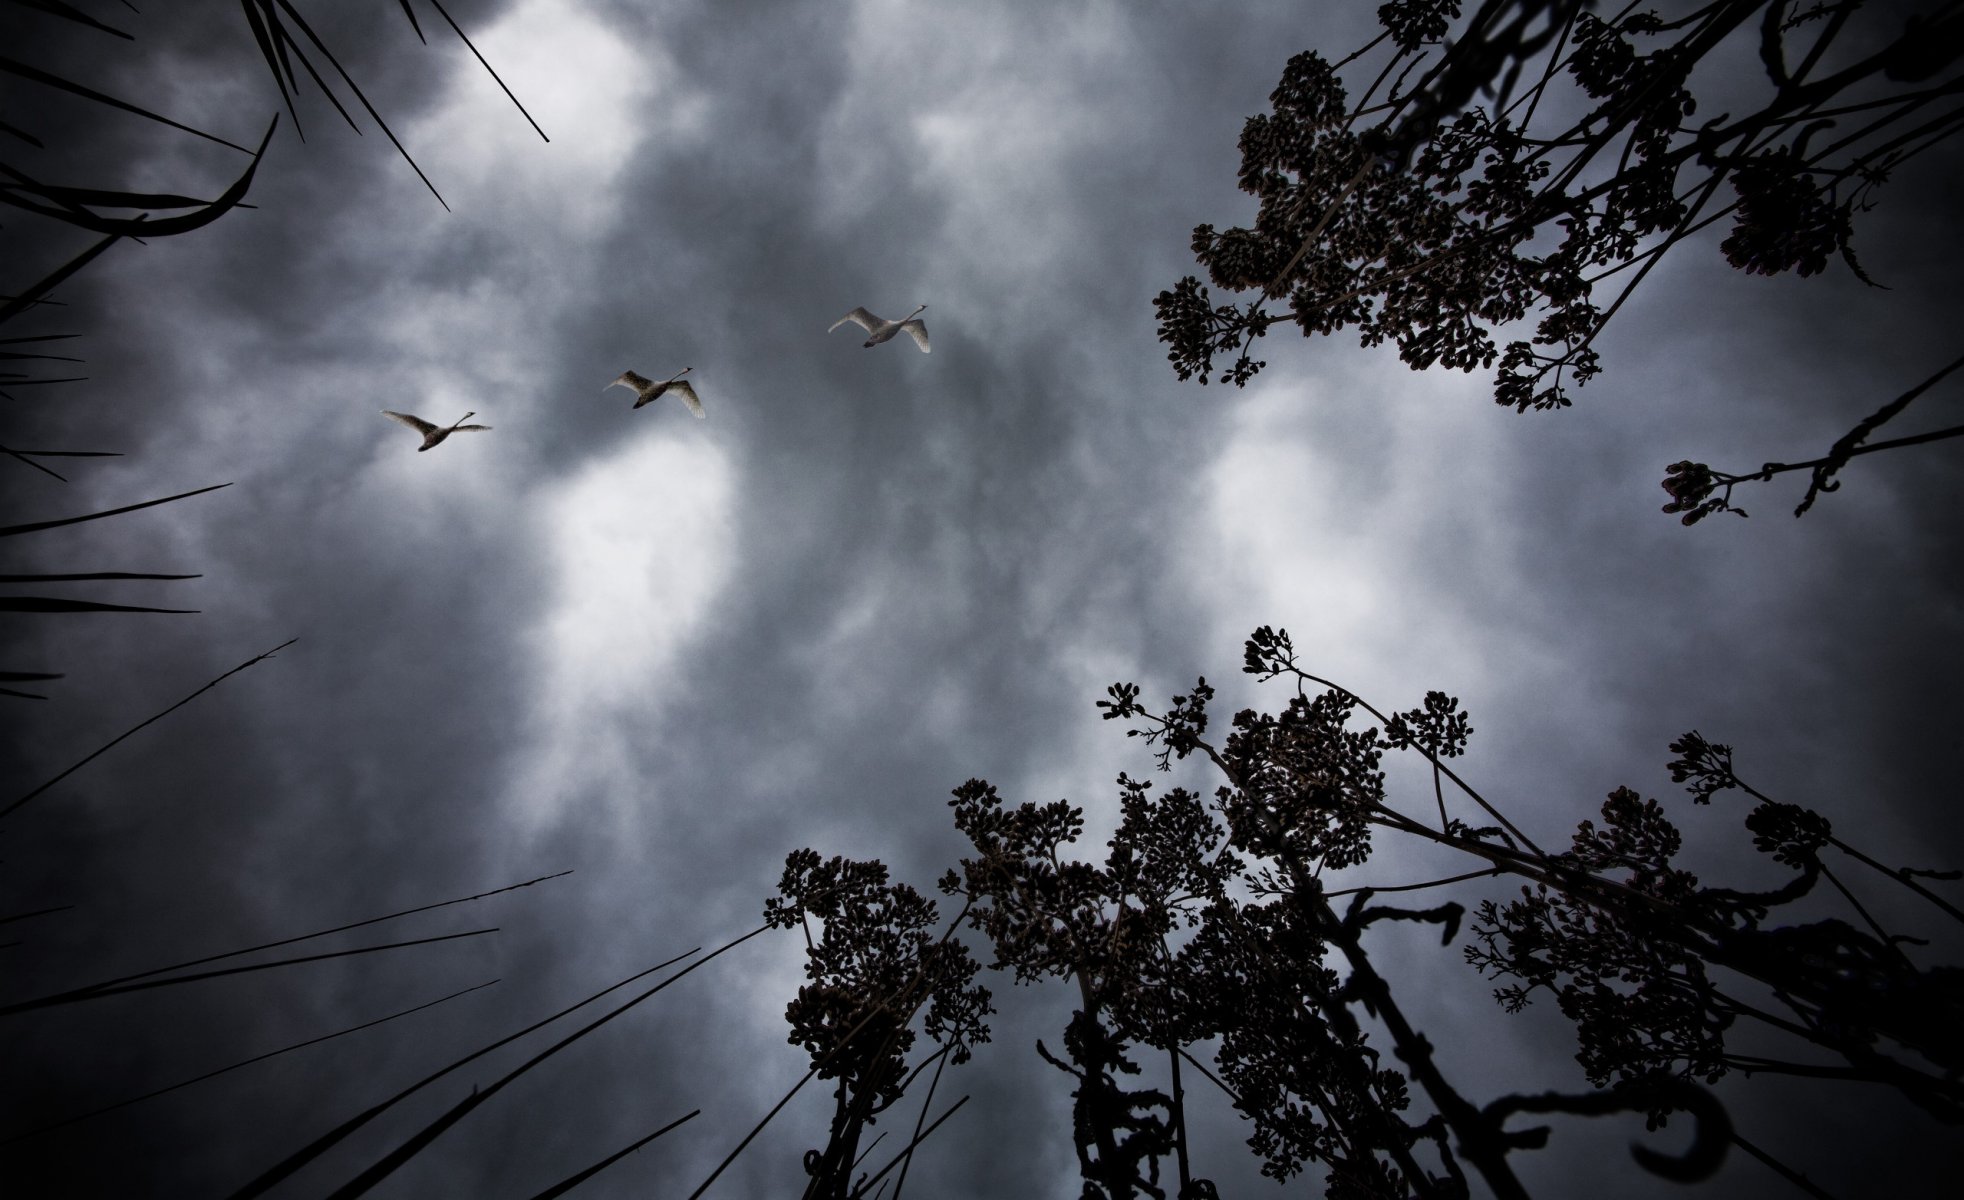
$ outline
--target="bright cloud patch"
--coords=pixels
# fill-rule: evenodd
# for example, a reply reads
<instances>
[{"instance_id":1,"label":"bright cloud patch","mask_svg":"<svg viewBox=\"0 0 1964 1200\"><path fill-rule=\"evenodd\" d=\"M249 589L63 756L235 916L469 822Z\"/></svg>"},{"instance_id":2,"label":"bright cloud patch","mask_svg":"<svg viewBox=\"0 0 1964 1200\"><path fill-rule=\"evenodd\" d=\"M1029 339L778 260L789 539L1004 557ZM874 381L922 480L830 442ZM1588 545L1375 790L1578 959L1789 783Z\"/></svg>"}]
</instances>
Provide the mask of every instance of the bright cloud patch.
<instances>
[{"instance_id":1,"label":"bright cloud patch","mask_svg":"<svg viewBox=\"0 0 1964 1200\"><path fill-rule=\"evenodd\" d=\"M1075 170L1085 146L1122 117L1125 97L1114 87L1100 100L1087 100L1086 78L1117 69L1132 43L1115 7L1029 12L977 5L939 11L945 31L926 44L913 31L911 5L871 0L855 10L850 87L825 125L820 218L848 224L878 212L895 178L909 179L946 197L937 258L952 261L978 285L1021 287L1047 270L1076 233ZM1042 26L1042 40L1033 47L1031 26ZM1113 109L1109 123L1096 109L1101 102ZM971 317L969 329L987 335Z\"/></svg>"},{"instance_id":2,"label":"bright cloud patch","mask_svg":"<svg viewBox=\"0 0 1964 1200\"><path fill-rule=\"evenodd\" d=\"M680 75L659 43L631 45L596 17L548 0L527 0L473 39L551 141L544 144L480 65L464 51L447 100L417 128L411 147L460 212L487 205L530 210L536 217L551 213L554 223L594 231L612 220L619 207L615 181L646 137L696 129L707 110L702 100L681 94L673 83Z\"/></svg>"},{"instance_id":3,"label":"bright cloud patch","mask_svg":"<svg viewBox=\"0 0 1964 1200\"><path fill-rule=\"evenodd\" d=\"M652 802L636 750L661 740L665 706L672 697L665 675L698 629L730 574L734 477L724 453L701 441L655 433L637 440L542 495L540 531L555 588L544 617L533 633L537 684L526 762L518 772L514 806L535 826L552 820L577 798L600 795L628 833L641 807Z\"/></svg>"},{"instance_id":4,"label":"bright cloud patch","mask_svg":"<svg viewBox=\"0 0 1964 1200\"><path fill-rule=\"evenodd\" d=\"M1265 624L1288 629L1309 668L1367 693L1403 699L1446 681L1469 687L1502 660L1517 670L1541 653L1517 625L1492 625L1496 595L1514 595L1514 547L1497 501L1470 508L1452 496L1504 494L1504 454L1479 423L1493 424L1490 409L1462 396L1409 393L1450 391L1465 383L1459 378L1409 377L1400 364L1356 372L1331 371L1328 382L1273 376L1238 406L1227 442L1205 474L1203 502L1190 533L1196 580L1216 618L1214 639L1223 655L1234 655L1252 628ZM1356 455L1361 423L1378 450L1367 459ZM1384 393L1397 399L1373 401L1373 390L1396 387Z\"/></svg>"}]
</instances>

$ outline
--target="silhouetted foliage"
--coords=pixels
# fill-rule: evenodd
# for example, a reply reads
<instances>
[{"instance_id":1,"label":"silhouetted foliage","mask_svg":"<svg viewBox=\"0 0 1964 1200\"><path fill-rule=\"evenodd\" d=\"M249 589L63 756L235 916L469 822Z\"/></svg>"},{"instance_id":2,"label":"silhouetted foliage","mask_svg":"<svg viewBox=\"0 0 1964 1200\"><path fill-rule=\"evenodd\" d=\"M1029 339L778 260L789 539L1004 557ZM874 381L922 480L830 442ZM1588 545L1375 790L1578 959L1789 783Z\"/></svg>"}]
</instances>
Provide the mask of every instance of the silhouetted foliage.
<instances>
[{"instance_id":1,"label":"silhouetted foliage","mask_svg":"<svg viewBox=\"0 0 1964 1200\"><path fill-rule=\"evenodd\" d=\"M1793 513L1797 517L1806 514L1820 494L1838 490L1841 484L1833 477L1851 458L1862 454L1926 443L1964 435L1964 426L1955 426L1922 434L1864 444L1868 434L1907 407L1909 403L1964 364L1961 357L1878 410L1837 441L1825 457L1794 464L1767 462L1757 472L1741 475L1716 470L1703 463L1686 460L1668 465L1662 485L1673 499L1661 509L1666 513L1682 513L1681 523L1689 526L1716 512L1729 512L1744 517L1750 514L1731 503L1733 488L1740 483L1769 481L1776 474L1805 469L1812 472L1807 492Z\"/></svg>"},{"instance_id":2,"label":"silhouetted foliage","mask_svg":"<svg viewBox=\"0 0 1964 1200\"><path fill-rule=\"evenodd\" d=\"M117 245L191 234L242 208L283 116L263 106L246 112L239 142L162 114L151 97L117 95L99 79L73 78L79 71L115 73L146 18L131 4L108 20L60 0L18 0L0 8L0 87L8 104L0 125L1 262L8 277L0 281L0 393L18 422L25 398L86 382L72 373L81 357L45 352L79 335L30 327L70 311L58 295L81 272ZM437 1000L238 1060L233 1054L189 1078L154 1087L133 1076L128 1090L147 1089L85 1112L42 1111L32 1128L0 1130L7 1194L80 1194L93 1186L80 1164L120 1160L125 1146L60 1144L74 1126L320 1041L352 1035L490 985L480 982ZM74 978L44 979L41 962L10 963L0 1017L10 1018L139 991L187 986L310 963L496 933L495 928L448 933L237 965L238 956L495 894L487 892L261 945L232 949L134 975L102 979L78 988ZM321 69L324 64L394 143L381 117L291 0L244 0L242 32L263 56L297 133L297 69L308 74L334 108L348 116ZM132 118L233 151L245 158L177 191L139 191L102 183L127 177L151 153L179 168L176 145L143 146L120 138L116 124ZM78 515L78 501L55 499L32 520L11 520L0 531L11 549L40 548L78 525L129 514L230 486L217 485ZM259 1194L418 1090L474 1059L572 1012L570 1008L464 1057L356 1116L244 1186L239 1195ZM617 1009L533 1057L504 1079L472 1092L346 1186L355 1195L411 1157L510 1081L624 1009ZM55 788L99 756L237 673L276 654L284 645L251 659L107 741L50 779L19 781L0 805L0 821ZM32 471L32 483L70 482L43 459L86 464L121 454L103 449L27 449L13 429L0 436L0 456ZM67 597L0 596L0 613L153 613L185 611ZM197 578L153 571L91 571L66 561L56 570L14 571L1 584ZM132 1071L147 1061L142 1040L182 1041L182 1034L126 1006L107 1028L132 1041ZM121 961L127 930L100 929L91 943L111 961ZM60 671L0 670L0 683L63 679ZM76 908L62 904L8 914L9 921ZM622 1150L547 1194L556 1194L621 1157ZM437 0L425 0L468 45L469 41ZM43 700L41 693L0 686L0 696ZM32 1068L23 1074L23 1097L40 1093ZM417 21L409 0L397 1L413 28ZM628 1002L638 1005L671 978ZM38 901L15 895L8 908ZM75 47L58 44L67 33L79 39Z\"/></svg>"},{"instance_id":3,"label":"silhouetted foliage","mask_svg":"<svg viewBox=\"0 0 1964 1200\"><path fill-rule=\"evenodd\" d=\"M1310 335L1354 326L1367 346L1390 340L1412 367L1500 368L1494 398L1521 411L1567 406L1564 376L1580 386L1601 370L1592 341L1669 244L1729 214L1734 223L1721 248L1731 265L1752 273L1819 273L1837 255L1859 274L1851 243L1853 219L1897 165L1955 131L1964 114L1955 108L1905 129L1934 100L1956 93L1951 73L1964 46L1964 18L1952 12L1890 31L1868 28L1891 19L1852 2L1807 8L1792 0L1717 0L1669 18L1631 4L1604 19L1581 0L1488 0L1447 40L1462 8L1456 0L1413 0L1379 8L1384 34L1338 65L1311 50L1291 59L1271 98L1273 111L1249 118L1241 138L1240 188L1261 200L1254 228L1196 227L1192 248L1217 288L1258 295L1244 307L1214 305L1207 288L1191 277L1157 298L1163 340L1179 377L1206 380L1219 353L1237 356L1217 378L1242 384L1261 367L1245 351L1274 321L1288 318ZM1694 122L1696 71L1733 38L1757 38L1765 79L1761 108ZM1388 58L1354 104L1337 71L1388 43ZM1616 300L1599 306L1593 289L1606 275L1639 267ZM1496 330L1538 314L1533 338L1496 345ZM1832 51L1881 42L1844 64ZM1268 311L1271 301L1287 301L1286 317ZM1545 102L1553 127L1534 124Z\"/></svg>"},{"instance_id":4,"label":"silhouetted foliage","mask_svg":"<svg viewBox=\"0 0 1964 1200\"><path fill-rule=\"evenodd\" d=\"M1271 97L1272 111L1248 118L1240 140L1239 187L1260 200L1253 227L1197 226L1191 246L1213 287L1242 299L1222 304L1198 278L1186 277L1156 298L1160 335L1178 377L1244 384L1264 366L1250 351L1277 321L1293 322L1307 336L1354 328L1366 347L1391 342L1411 368L1495 369L1494 400L1519 411L1558 409L1603 368L1595 344L1610 320L1671 246L1719 220L1732 219L1719 248L1731 266L1751 274L1819 274L1836 258L1867 283L1853 247L1854 225L1898 166L1959 130L1964 18L1952 5L1906 21L1882 6L1790 0L1715 0L1666 14L1633 4L1599 15L1586 0L1487 0L1462 21L1458 0L1398 0L1377 10L1383 33L1338 64L1311 50L1292 57ZM1665 483L1688 524L1727 505L1709 491L1750 477L1678 471ZM1725 61L1754 43L1764 79L1743 112ZM1877 421L1871 421L1820 464L1802 511ZM1722 77L1731 110L1704 117L1697 94ZM1339 71L1378 67L1355 101ZM1619 273L1626 277L1606 302L1596 288Z\"/></svg>"},{"instance_id":5,"label":"silhouetted foliage","mask_svg":"<svg viewBox=\"0 0 1964 1200\"><path fill-rule=\"evenodd\" d=\"M1618 787L1560 851L1544 850L1446 764L1466 749L1473 725L1457 700L1438 691L1393 715L1300 667L1288 634L1263 627L1245 643L1243 671L1296 688L1279 712L1237 711L1219 742L1208 738L1215 690L1203 680L1155 713L1132 684L1114 684L1098 707L1147 742L1161 767L1198 757L1224 779L1210 796L1118 776L1120 816L1101 863L1069 857L1086 826L1082 810L1063 801L1009 807L991 785L974 779L954 791L953 822L974 848L939 885L967 901L966 919L1019 984L1068 981L1076 991L1060 1054L1040 1040L1037 1055L1072 1078L1072 1134L1087 1199L1214 1195L1184 1138L1184 1094L1135 1081L1150 1053L1203 1070L1245 1120L1263 1173L1281 1180L1316 1167L1329 1197L1468 1197L1475 1174L1494 1196L1527 1196L1509 1156L1547 1144L1548 1128L1509 1129L1519 1114L1644 1114L1650 1129L1687 1116L1695 1127L1692 1147L1675 1157L1635 1144L1636 1162L1667 1180L1708 1178L1735 1144L1795 1181L1802 1176L1741 1137L1711 1087L1735 1073L1787 1074L1887 1086L1947 1124L1964 1124L1964 970L1913 962L1907 937L1883 929L1836 867L1842 858L1912 891L1954 920L1964 913L1918 881L1958 874L1887 867L1837 839L1825 815L1758 794L1735 774L1731 748L1690 732L1671 745L1670 773L1700 805L1734 789L1756 800L1743 823L1754 847L1791 877L1766 891L1710 886L1677 862L1685 839L1658 801ZM1470 909L1457 900L1412 909L1372 902L1383 893L1462 885L1501 874L1523 882L1515 899L1474 899L1465 960L1499 984L1494 997L1510 1013L1548 993L1577 1032L1577 1060L1592 1091L1468 1097L1448 1075L1367 948L1369 930L1387 920L1434 925L1452 946ZM1379 836L1414 837L1473 859L1480 868L1444 879L1333 889L1332 874L1371 862ZM1417 754L1435 780L1433 803L1401 804L1386 794L1385 754ZM1819 915L1821 880L1842 895L1857 921ZM1448 811L1447 787L1477 814L1478 826ZM1750 1053L1732 1044L1741 1024L1753 1026ZM883 887L885 872L851 864Z\"/></svg>"},{"instance_id":6,"label":"silhouetted foliage","mask_svg":"<svg viewBox=\"0 0 1964 1200\"><path fill-rule=\"evenodd\" d=\"M975 1044L988 1041L989 992L971 983L979 968L963 943L935 933L938 919L935 903L905 884L890 884L884 864L834 858L826 862L810 849L790 853L776 896L765 902L765 923L774 928L801 928L807 943L806 983L786 1010L791 1041L809 1051L818 1078L837 1080L828 1145L807 1154L808 1197L845 1198L850 1192L861 1133L891 1107L932 1058L909 1067L908 1056L916 1041L912 1018L924 1008L923 1030L957 1065L967 1061Z\"/></svg>"},{"instance_id":7,"label":"silhouetted foliage","mask_svg":"<svg viewBox=\"0 0 1964 1200\"><path fill-rule=\"evenodd\" d=\"M243 204L280 122L281 113L250 116L252 129L266 121L256 148L182 122L58 70L12 56L15 52L54 63L55 33L71 32L95 46L106 36L134 44L135 35L69 4L35 3L10 7L9 54L0 54L0 80L19 90L17 114L0 125L0 203L26 217L6 223L8 272L21 276L0 281L0 325L48 314L54 292L112 247L121 243L191 233L240 208ZM140 191L73 181L53 183L37 177L40 170L73 170L60 154L94 158L95 120L108 109L244 154L249 160L210 201L172 192ZM439 202L443 200L360 86L291 0L244 0L239 9L296 132L300 130L300 78L303 73L351 129L360 130L333 81L370 117ZM11 349L0 353L0 399L16 400L9 390L84 382L87 376L48 376L46 364L81 363L77 357ZM0 437L0 454L61 483L68 479L39 461L43 457L115 457L113 451L19 450L11 433ZM426 0L512 99L528 122L532 120L438 0ZM1 345L26 345L75 337L70 333L37 333L5 338ZM127 163L92 161L89 168L114 178ZM398 4L419 41L424 36L409 0ZM41 694L0 688L0 694L40 700ZM45 522L0 531L12 534L63 522ZM51 252L70 256L52 267L43 261ZM110 57L97 51L83 61L106 64ZM89 234L87 243L71 250L74 234ZM59 679L60 672L32 671L37 678ZM38 165L52 156L56 168ZM123 611L158 611L136 606Z\"/></svg>"}]
</instances>

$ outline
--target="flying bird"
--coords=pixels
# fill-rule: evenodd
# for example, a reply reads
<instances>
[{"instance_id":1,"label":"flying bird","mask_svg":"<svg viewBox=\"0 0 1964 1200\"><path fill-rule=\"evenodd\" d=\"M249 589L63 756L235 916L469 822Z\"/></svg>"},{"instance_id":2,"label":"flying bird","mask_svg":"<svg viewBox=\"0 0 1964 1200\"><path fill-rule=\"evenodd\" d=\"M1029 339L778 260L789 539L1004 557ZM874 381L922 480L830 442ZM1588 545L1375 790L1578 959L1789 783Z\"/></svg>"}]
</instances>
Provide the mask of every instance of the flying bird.
<instances>
[{"instance_id":1,"label":"flying bird","mask_svg":"<svg viewBox=\"0 0 1964 1200\"><path fill-rule=\"evenodd\" d=\"M640 394L632 408L638 409L665 394L674 394L683 400L695 417L702 420L706 415L698 397L690 383L680 377L690 372L692 368L685 368L665 381L652 381L631 370L626 371L602 390L617 386L628 387Z\"/></svg>"},{"instance_id":2,"label":"flying bird","mask_svg":"<svg viewBox=\"0 0 1964 1200\"><path fill-rule=\"evenodd\" d=\"M854 322L868 332L869 336L863 345L868 348L889 340L903 330L909 334L924 354L930 352L929 338L923 322L918 319L918 314L926 309L924 303L906 318L895 321L882 320L862 307L856 307L829 328L828 333L849 322Z\"/></svg>"},{"instance_id":3,"label":"flying bird","mask_svg":"<svg viewBox=\"0 0 1964 1200\"><path fill-rule=\"evenodd\" d=\"M415 430L424 436L423 444L418 448L418 452L427 451L442 442L453 432L489 431L491 427L484 425L463 425L463 421L476 414L468 412L456 423L449 427L440 427L409 414L382 409L383 414Z\"/></svg>"}]
</instances>

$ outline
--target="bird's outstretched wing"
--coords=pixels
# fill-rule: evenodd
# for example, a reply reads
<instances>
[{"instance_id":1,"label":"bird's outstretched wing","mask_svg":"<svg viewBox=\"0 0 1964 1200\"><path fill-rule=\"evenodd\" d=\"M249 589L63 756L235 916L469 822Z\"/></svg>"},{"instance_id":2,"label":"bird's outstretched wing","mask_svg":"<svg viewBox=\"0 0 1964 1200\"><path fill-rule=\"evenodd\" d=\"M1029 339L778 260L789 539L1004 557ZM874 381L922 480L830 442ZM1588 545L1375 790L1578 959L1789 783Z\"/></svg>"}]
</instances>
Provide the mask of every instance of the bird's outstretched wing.
<instances>
[{"instance_id":1,"label":"bird's outstretched wing","mask_svg":"<svg viewBox=\"0 0 1964 1200\"><path fill-rule=\"evenodd\" d=\"M861 307L856 307L828 328L828 334L849 321L857 324L870 333L881 327L885 322Z\"/></svg>"},{"instance_id":2,"label":"bird's outstretched wing","mask_svg":"<svg viewBox=\"0 0 1964 1200\"><path fill-rule=\"evenodd\" d=\"M930 352L929 338L923 322L917 318L903 323L901 327L905 332L909 334L922 352L926 353Z\"/></svg>"},{"instance_id":3,"label":"bird's outstretched wing","mask_svg":"<svg viewBox=\"0 0 1964 1200\"><path fill-rule=\"evenodd\" d=\"M689 382L685 380L678 380L670 384L669 390L681 398L697 419L704 419L706 415L702 405L695 391Z\"/></svg>"},{"instance_id":4,"label":"bird's outstretched wing","mask_svg":"<svg viewBox=\"0 0 1964 1200\"><path fill-rule=\"evenodd\" d=\"M456 432L490 431L492 427L485 425L471 424L473 425L462 425L454 427L451 431Z\"/></svg>"},{"instance_id":5,"label":"bird's outstretched wing","mask_svg":"<svg viewBox=\"0 0 1964 1200\"><path fill-rule=\"evenodd\" d=\"M409 414L387 410L381 410L383 414L415 430L420 434L426 436L437 429L436 425Z\"/></svg>"},{"instance_id":6,"label":"bird's outstretched wing","mask_svg":"<svg viewBox=\"0 0 1964 1200\"><path fill-rule=\"evenodd\" d=\"M629 369L605 387L603 391L616 386L626 387L639 392L644 392L652 385L652 381Z\"/></svg>"}]
</instances>

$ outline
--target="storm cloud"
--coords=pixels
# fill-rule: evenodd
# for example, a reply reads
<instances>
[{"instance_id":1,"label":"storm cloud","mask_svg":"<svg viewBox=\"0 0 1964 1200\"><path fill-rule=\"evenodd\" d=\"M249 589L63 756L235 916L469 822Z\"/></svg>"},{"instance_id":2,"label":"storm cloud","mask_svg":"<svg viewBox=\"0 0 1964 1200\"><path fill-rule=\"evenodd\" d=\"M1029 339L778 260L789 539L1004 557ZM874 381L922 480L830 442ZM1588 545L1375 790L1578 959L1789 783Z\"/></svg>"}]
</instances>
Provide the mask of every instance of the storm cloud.
<instances>
[{"instance_id":1,"label":"storm cloud","mask_svg":"<svg viewBox=\"0 0 1964 1200\"><path fill-rule=\"evenodd\" d=\"M444 210L368 121L355 137L307 87L241 208L198 233L118 246L60 292L90 377L10 404L11 438L124 451L54 482L11 471L9 520L42 520L227 481L228 489L5 549L12 569L201 572L199 579L101 594L200 614L12 618L9 661L55 664L49 700L9 707L5 775L27 789L214 676L292 637L299 640L62 782L0 827L0 911L76 904L18 927L4 993L32 995L572 869L574 875L412 920L371 942L498 926L498 934L83 1004L11 1021L0 1136L497 977L503 982L431 1010L76 1126L0 1158L107 1195L221 1193L426 1071L659 960L751 931L791 849L880 859L924 891L962 850L944 801L965 778L987 777L1011 799L1084 804L1095 856L1116 813L1113 777L1152 762L1092 705L1118 679L1159 700L1207 675L1221 710L1284 702L1236 674L1250 629L1286 626L1311 668L1390 708L1449 691L1477 728L1464 773L1549 844L1623 784L1666 800L1693 845L1742 843L1736 815L1677 804L1664 746L1691 727L1732 744L1756 787L1821 809L1882 861L1950 867L1961 849L1950 801L1964 657L1956 457L1941 445L1859 460L1802 521L1791 475L1691 530L1659 512L1663 465L1687 457L1741 469L1808 458L1956 352L1956 252L1942 252L1957 158L1931 155L1893 180L1857 235L1874 290L1848 274L1754 279L1726 268L1713 235L1675 250L1602 341L1605 370L1566 412L1520 416L1492 405L1485 377L1407 371L1391 353L1273 331L1248 389L1176 382L1155 339L1151 296L1192 270L1191 226L1248 220L1234 143L1293 52L1360 45L1374 7L720 3L458 3L450 8L552 140L543 142L445 28L419 46L392 7L312 15L450 206ZM704 1115L589 1182L582 1195L687 1194L806 1069L783 1026L803 947L769 935L737 948L522 1080L388 1181L389 1195L529 1195L695 1107ZM1077 1196L1067 1080L1030 1048L1060 1038L1070 999L998 979L995 1041L941 1087L975 1099L915 1157L909 1187L937 1197ZM238 14L211 6L114 18L141 35L88 78L235 141L254 143L279 103ZM1429 1036L1484 1092L1579 1085L1570 1030L1547 1011L1505 1017L1475 973L1426 935L1386 943ZM1880 1101L1851 1114L1828 1088L1743 1082L1740 1128L1832 1189L1949 1170L1934 1122ZM216 190L243 161L224 150L105 120L74 134L135 187ZM1658 1185L1624 1165L1637 1124L1563 1122L1533 1169L1550 1194L1653 1195ZM799 1154L824 1140L825 1098L801 1095L714 1193L777 1196L802 1185ZM1226 1101L1209 1095L1205 1165L1227 1196L1269 1192ZM934 352L825 328L855 305L896 317L924 302ZM659 378L689 365L708 419L602 388L625 368ZM372 1129L295 1180L292 1195L332 1188L391 1142ZM397 1137L520 1060L452 1077L388 1124ZM380 409L493 426L423 453ZM1781 1195L1779 1179L1738 1155L1695 1195ZM1389 847L1357 880L1394 881L1427 861ZM6 18L36 38L74 35L30 12Z\"/></svg>"}]
</instances>

